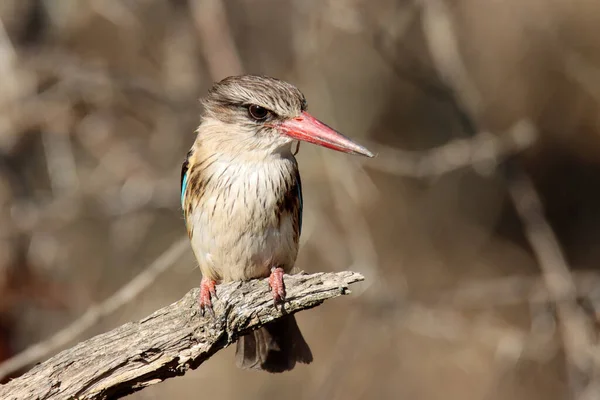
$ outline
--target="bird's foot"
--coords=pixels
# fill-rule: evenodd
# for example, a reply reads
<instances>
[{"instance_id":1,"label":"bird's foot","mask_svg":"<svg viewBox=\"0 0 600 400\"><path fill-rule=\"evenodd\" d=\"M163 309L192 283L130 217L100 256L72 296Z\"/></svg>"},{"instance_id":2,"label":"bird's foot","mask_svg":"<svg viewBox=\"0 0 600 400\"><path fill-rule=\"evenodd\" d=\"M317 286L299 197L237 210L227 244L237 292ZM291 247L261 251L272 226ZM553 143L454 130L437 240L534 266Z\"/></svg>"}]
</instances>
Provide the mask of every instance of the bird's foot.
<instances>
[{"instance_id":1,"label":"bird's foot","mask_svg":"<svg viewBox=\"0 0 600 400\"><path fill-rule=\"evenodd\" d=\"M207 309L214 318L215 315L212 304L212 297L217 298L215 287L216 281L212 279L207 277L203 277L201 281L200 287L200 291L198 299L199 307L200 305L201 315L204 316L206 311Z\"/></svg>"},{"instance_id":2,"label":"bird's foot","mask_svg":"<svg viewBox=\"0 0 600 400\"><path fill-rule=\"evenodd\" d=\"M286 295L284 281L283 282L284 270L278 267L273 267L270 274L269 279L269 285L272 291L275 307L279 304L283 304L285 300Z\"/></svg>"}]
</instances>

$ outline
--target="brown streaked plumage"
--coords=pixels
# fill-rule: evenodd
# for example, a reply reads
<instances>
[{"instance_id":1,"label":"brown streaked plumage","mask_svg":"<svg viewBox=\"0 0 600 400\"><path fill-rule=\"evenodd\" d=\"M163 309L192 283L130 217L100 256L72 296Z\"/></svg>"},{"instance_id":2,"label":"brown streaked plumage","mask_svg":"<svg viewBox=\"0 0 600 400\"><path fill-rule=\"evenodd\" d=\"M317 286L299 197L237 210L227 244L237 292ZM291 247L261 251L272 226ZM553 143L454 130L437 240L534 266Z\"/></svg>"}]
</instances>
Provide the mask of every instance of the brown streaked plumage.
<instances>
[{"instance_id":1,"label":"brown streaked plumage","mask_svg":"<svg viewBox=\"0 0 600 400\"><path fill-rule=\"evenodd\" d=\"M210 309L215 283L268 277L276 303L285 301L283 274L291 272L297 257L302 217L302 189L297 163L291 150L293 140L303 140L344 152L373 156L370 152L315 119L306 112L307 103L301 92L291 84L269 77L247 75L227 78L215 84L203 101L205 111L193 146L182 167L181 183L182 189L181 199L188 233L203 276L199 302L202 309ZM280 372L292 369L297 362L308 363L312 361L312 354L297 326L294 316L290 314L238 340L236 355L238 367Z\"/></svg>"}]
</instances>

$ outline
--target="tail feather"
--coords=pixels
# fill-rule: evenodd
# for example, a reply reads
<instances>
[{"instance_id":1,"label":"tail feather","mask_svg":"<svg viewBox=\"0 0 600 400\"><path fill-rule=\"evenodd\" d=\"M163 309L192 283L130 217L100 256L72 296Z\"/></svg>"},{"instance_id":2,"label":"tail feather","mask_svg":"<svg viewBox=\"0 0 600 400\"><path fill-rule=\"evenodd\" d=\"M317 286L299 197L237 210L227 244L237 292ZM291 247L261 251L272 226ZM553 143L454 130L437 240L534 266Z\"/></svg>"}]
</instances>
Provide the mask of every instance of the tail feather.
<instances>
[{"instance_id":1,"label":"tail feather","mask_svg":"<svg viewBox=\"0 0 600 400\"><path fill-rule=\"evenodd\" d=\"M278 319L251 333L238 339L236 351L236 363L238 367L245 369L255 369L275 373L287 371L293 369L297 362L308 364L313 360L311 351L300 331L293 315L289 315Z\"/></svg>"}]
</instances>

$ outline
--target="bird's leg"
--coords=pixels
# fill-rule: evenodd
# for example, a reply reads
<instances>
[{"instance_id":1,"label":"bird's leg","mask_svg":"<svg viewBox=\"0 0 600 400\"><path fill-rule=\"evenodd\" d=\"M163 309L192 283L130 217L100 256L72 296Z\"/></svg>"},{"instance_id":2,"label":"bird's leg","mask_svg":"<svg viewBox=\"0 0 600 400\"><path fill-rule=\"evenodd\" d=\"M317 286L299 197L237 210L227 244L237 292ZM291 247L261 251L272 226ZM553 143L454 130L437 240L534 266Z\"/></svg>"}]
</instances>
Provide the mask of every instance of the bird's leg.
<instances>
[{"instance_id":1,"label":"bird's leg","mask_svg":"<svg viewBox=\"0 0 600 400\"><path fill-rule=\"evenodd\" d=\"M275 306L284 302L286 294L285 289L284 281L283 280L284 272L283 268L277 267L272 267L271 272L269 278L269 285L272 291Z\"/></svg>"},{"instance_id":2,"label":"bird's leg","mask_svg":"<svg viewBox=\"0 0 600 400\"><path fill-rule=\"evenodd\" d=\"M207 309L211 313L213 317L215 316L213 308L211 299L212 297L217 298L215 287L216 281L208 277L203 277L201 281L200 287L200 291L198 301L201 311L202 316L204 316Z\"/></svg>"}]
</instances>

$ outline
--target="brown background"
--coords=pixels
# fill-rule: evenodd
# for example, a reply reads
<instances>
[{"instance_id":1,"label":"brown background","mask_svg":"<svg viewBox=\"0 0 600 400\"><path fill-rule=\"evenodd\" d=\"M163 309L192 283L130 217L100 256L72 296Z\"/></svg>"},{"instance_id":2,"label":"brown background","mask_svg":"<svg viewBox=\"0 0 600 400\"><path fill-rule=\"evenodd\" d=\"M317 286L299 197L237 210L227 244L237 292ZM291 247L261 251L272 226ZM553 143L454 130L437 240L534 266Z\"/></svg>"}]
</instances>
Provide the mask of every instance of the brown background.
<instances>
[{"instance_id":1,"label":"brown background","mask_svg":"<svg viewBox=\"0 0 600 400\"><path fill-rule=\"evenodd\" d=\"M598 188L600 145L600 4L591 0L460 0L432 1L382 0L112 0L3 0L0 4L0 354L1 360L52 334L121 287L185 233L179 205L180 164L192 142L201 111L198 101L215 80L242 72L267 74L291 81L305 93L311 113L382 155L368 161L303 145L298 157L304 186L304 228L298 268L309 272L351 269L365 274L368 281L348 296L299 315L299 323L315 355L315 363L278 376L236 370L232 348L217 354L195 371L137 393L131 398L301 399L563 399L570 393L564 353L551 304L526 301L526 284L539 278L540 269L507 195L504 170L480 164L418 179L394 170L397 159L387 149L427 150L483 130L499 136L525 118L539 130L539 141L517 157L534 181L575 276L597 268L600 221ZM201 280L190 251L140 297L79 337L83 339L144 315L181 297ZM440 161L464 157L463 153L449 152Z\"/></svg>"}]
</instances>

